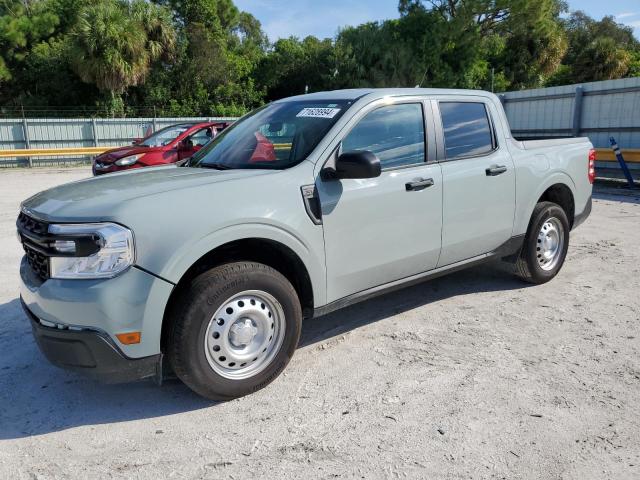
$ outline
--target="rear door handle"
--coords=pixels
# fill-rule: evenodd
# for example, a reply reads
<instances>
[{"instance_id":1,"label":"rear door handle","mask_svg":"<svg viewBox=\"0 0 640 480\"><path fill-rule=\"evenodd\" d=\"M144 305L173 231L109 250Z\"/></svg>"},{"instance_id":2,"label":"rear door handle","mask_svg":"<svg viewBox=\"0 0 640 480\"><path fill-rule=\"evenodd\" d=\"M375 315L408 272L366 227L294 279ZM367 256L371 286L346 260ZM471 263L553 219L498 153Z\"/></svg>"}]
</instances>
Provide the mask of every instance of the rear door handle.
<instances>
[{"instance_id":1,"label":"rear door handle","mask_svg":"<svg viewBox=\"0 0 640 480\"><path fill-rule=\"evenodd\" d=\"M485 170L487 176L496 176L506 172L507 171L507 167L503 165L493 165L491 166Z\"/></svg>"},{"instance_id":2,"label":"rear door handle","mask_svg":"<svg viewBox=\"0 0 640 480\"><path fill-rule=\"evenodd\" d=\"M432 177L427 179L421 179L411 182L405 184L406 191L419 191L434 185L434 181Z\"/></svg>"}]
</instances>

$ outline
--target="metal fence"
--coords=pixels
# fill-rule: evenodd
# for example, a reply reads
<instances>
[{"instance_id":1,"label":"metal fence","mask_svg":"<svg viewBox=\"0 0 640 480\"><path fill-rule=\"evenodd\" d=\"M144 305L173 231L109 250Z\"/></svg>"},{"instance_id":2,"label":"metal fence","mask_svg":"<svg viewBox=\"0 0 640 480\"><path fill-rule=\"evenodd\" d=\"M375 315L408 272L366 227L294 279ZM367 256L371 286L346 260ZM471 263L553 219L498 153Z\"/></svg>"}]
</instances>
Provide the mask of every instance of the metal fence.
<instances>
[{"instance_id":1,"label":"metal fence","mask_svg":"<svg viewBox=\"0 0 640 480\"><path fill-rule=\"evenodd\" d=\"M10 156L10 150L33 149L47 149L97 147L115 147L130 144L134 139L143 137L150 128L154 131L173 124L187 122L222 121L231 121L236 119L231 117L184 117L180 118L63 118L36 118L0 119L0 150L3 150L3 156L0 160L0 167L28 165L59 165L91 161L89 156L44 156L14 157Z\"/></svg>"},{"instance_id":2,"label":"metal fence","mask_svg":"<svg viewBox=\"0 0 640 480\"><path fill-rule=\"evenodd\" d=\"M504 93L499 95L508 117L513 134L519 138L539 138L581 136L588 136L595 147L599 149L610 149L609 138L613 135L622 149L640 149L640 77L631 78ZM612 152L600 150L598 159L614 160ZM601 168L618 167L612 162L598 162L597 166ZM640 171L640 163L632 163L631 167Z\"/></svg>"}]
</instances>

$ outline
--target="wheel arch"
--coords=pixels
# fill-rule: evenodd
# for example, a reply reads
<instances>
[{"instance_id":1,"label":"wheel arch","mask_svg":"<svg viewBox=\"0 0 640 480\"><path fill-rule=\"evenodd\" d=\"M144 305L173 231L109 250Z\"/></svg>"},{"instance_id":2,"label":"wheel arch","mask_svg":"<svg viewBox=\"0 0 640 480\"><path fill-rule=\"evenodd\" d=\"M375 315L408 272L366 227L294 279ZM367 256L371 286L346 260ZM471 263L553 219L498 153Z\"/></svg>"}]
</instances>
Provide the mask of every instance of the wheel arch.
<instances>
[{"instance_id":1,"label":"wheel arch","mask_svg":"<svg viewBox=\"0 0 640 480\"><path fill-rule=\"evenodd\" d=\"M261 238L244 238L225 243L214 248L200 257L185 271L172 291L165 308L162 324L161 339L161 350L165 351L166 344L171 328L171 309L177 299L188 286L193 278L206 271L219 265L236 261L253 261L270 266L282 274L290 281L297 293L300 300L304 318L311 317L314 306L314 293L311 277L307 268L299 255L286 245L273 239Z\"/></svg>"},{"instance_id":2,"label":"wheel arch","mask_svg":"<svg viewBox=\"0 0 640 480\"><path fill-rule=\"evenodd\" d=\"M575 215L575 202L573 193L570 187L564 183L555 183L547 188L539 197L535 204L545 201L551 202L556 204L565 212L571 229L573 226Z\"/></svg>"},{"instance_id":3,"label":"wheel arch","mask_svg":"<svg viewBox=\"0 0 640 480\"><path fill-rule=\"evenodd\" d=\"M575 185L570 177L565 172L554 172L530 190L523 187L518 195L519 199L519 205L516 210L516 214L514 231L514 235L526 233L533 212L537 204L542 201L550 201L559 205L565 211L571 228L573 226L575 215Z\"/></svg>"}]
</instances>

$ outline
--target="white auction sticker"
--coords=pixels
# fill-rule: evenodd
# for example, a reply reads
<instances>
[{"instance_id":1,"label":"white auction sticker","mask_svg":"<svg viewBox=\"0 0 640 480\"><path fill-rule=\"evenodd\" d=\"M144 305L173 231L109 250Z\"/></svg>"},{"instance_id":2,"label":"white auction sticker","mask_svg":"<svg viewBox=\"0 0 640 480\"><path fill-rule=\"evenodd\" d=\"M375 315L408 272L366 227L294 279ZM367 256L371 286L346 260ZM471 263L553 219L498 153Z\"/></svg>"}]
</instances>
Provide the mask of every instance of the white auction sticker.
<instances>
[{"instance_id":1,"label":"white auction sticker","mask_svg":"<svg viewBox=\"0 0 640 480\"><path fill-rule=\"evenodd\" d=\"M326 108L319 107L315 108L304 108L295 116L299 117L320 118L332 118L341 110L338 108Z\"/></svg>"}]
</instances>

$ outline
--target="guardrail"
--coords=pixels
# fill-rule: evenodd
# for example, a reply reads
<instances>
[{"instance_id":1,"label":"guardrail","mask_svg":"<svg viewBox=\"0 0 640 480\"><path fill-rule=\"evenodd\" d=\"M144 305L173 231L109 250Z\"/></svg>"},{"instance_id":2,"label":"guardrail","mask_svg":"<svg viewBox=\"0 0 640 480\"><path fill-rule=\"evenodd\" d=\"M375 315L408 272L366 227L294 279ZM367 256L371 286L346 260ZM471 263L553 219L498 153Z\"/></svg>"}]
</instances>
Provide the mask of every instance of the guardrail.
<instances>
[{"instance_id":1,"label":"guardrail","mask_svg":"<svg viewBox=\"0 0 640 480\"><path fill-rule=\"evenodd\" d=\"M95 147L74 147L41 149L14 149L0 150L0 158L48 157L81 156L90 156L100 154L110 149L117 148L112 146L97 146ZM617 162L614 152L608 148L600 148L596 150L596 160L606 162ZM627 163L640 163L640 149L621 149ZM274 145L276 150L291 148L291 143L279 143Z\"/></svg>"},{"instance_id":2,"label":"guardrail","mask_svg":"<svg viewBox=\"0 0 640 480\"><path fill-rule=\"evenodd\" d=\"M110 149L119 148L112 146L98 146L94 147L75 147L53 148L8 149L0 151L0 159L7 158L19 158L42 157L88 157L100 154ZM285 150L291 148L291 143L277 143L273 146L275 150Z\"/></svg>"},{"instance_id":3,"label":"guardrail","mask_svg":"<svg viewBox=\"0 0 640 480\"><path fill-rule=\"evenodd\" d=\"M56 157L61 156L86 156L97 155L116 147L108 146L96 147L78 147L56 148L15 149L0 150L0 158L13 158L36 157L45 157L52 156Z\"/></svg>"},{"instance_id":4,"label":"guardrail","mask_svg":"<svg viewBox=\"0 0 640 480\"><path fill-rule=\"evenodd\" d=\"M596 161L604 161L617 162L616 157L612 149L598 148L600 149L596 149ZM640 163L640 149L621 149L622 153L626 162L629 163Z\"/></svg>"}]
</instances>

